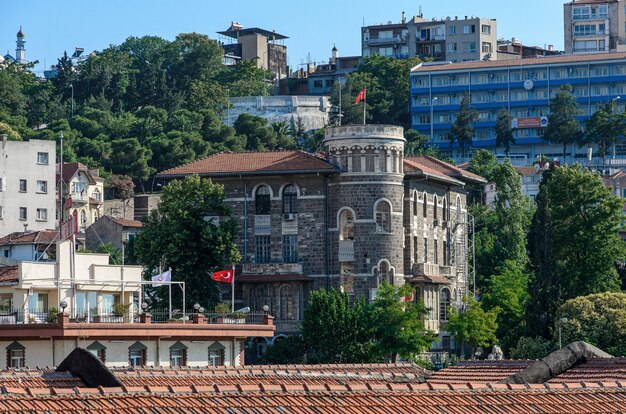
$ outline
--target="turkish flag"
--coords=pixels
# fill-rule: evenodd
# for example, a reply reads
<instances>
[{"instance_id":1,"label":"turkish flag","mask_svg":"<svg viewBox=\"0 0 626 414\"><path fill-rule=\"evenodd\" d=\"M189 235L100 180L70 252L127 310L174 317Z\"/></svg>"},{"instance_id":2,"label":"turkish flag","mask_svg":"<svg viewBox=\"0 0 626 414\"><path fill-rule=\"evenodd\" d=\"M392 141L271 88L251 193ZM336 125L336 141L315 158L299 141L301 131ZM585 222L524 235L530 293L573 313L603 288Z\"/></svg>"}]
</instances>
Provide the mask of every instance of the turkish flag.
<instances>
[{"instance_id":1,"label":"turkish flag","mask_svg":"<svg viewBox=\"0 0 626 414\"><path fill-rule=\"evenodd\" d=\"M212 278L214 281L219 282L233 283L234 273L234 269L229 269L227 270L221 270L213 273Z\"/></svg>"},{"instance_id":2,"label":"turkish flag","mask_svg":"<svg viewBox=\"0 0 626 414\"><path fill-rule=\"evenodd\" d=\"M415 297L414 292L411 292L409 296L404 297L403 300L405 302L410 302L414 301Z\"/></svg>"},{"instance_id":3,"label":"turkish flag","mask_svg":"<svg viewBox=\"0 0 626 414\"><path fill-rule=\"evenodd\" d=\"M361 101L365 99L366 95L366 88L365 88L361 90L357 96L355 101L355 105L359 103Z\"/></svg>"}]
</instances>

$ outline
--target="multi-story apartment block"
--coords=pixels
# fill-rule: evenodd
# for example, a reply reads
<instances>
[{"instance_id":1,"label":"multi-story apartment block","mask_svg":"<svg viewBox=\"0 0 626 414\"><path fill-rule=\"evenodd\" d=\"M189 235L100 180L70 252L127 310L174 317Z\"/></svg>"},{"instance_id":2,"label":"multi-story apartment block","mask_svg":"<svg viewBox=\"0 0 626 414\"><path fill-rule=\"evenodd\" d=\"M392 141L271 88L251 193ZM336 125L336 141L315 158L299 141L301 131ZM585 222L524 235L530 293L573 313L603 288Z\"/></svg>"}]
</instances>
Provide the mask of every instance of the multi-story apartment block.
<instances>
[{"instance_id":1,"label":"multi-story apartment block","mask_svg":"<svg viewBox=\"0 0 626 414\"><path fill-rule=\"evenodd\" d=\"M16 266L0 267L0 349L6 349L6 368L23 368L27 366L57 366L77 347L86 348L108 367L149 366L169 367L243 365L245 337L272 337L274 330L271 316L261 314L249 314L244 318L230 320L201 313L200 309L182 313L178 311L174 314L147 313L141 305L141 293L146 284L142 279L142 266L109 265L109 256L102 254L74 253L69 240L57 244L57 258L53 262L22 261ZM170 316L176 318L177 322L170 320Z\"/></svg>"},{"instance_id":2,"label":"multi-story apartment block","mask_svg":"<svg viewBox=\"0 0 626 414\"><path fill-rule=\"evenodd\" d=\"M404 158L403 128L394 126L367 125L326 128L325 158L299 151L288 151L253 153L222 153L160 173L160 179L171 180L194 174L209 178L225 186L227 204L231 204L240 229L237 241L244 261L236 277L236 307L247 306L257 310L268 304L280 335L298 332L310 290L322 288L340 288L352 296L374 299L379 285L385 281L397 285L411 282L417 289L416 299L423 300L431 312L425 317L427 327L436 330L446 321L450 305L459 305L468 287L467 248L467 185L483 185L485 179L429 157ZM442 331L440 340L434 344L434 348L450 348L450 336Z\"/></svg>"},{"instance_id":3,"label":"multi-story apartment block","mask_svg":"<svg viewBox=\"0 0 626 414\"><path fill-rule=\"evenodd\" d=\"M104 183L102 178L100 178L98 170L91 170L81 163L65 163L63 166L63 190L61 198L58 202L58 208L62 213L62 221L66 221L75 211L78 218L78 226L79 232L84 236L85 229L91 225L102 215L104 194Z\"/></svg>"},{"instance_id":4,"label":"multi-story apartment block","mask_svg":"<svg viewBox=\"0 0 626 414\"><path fill-rule=\"evenodd\" d=\"M54 141L35 140L25 141L9 141L5 135L0 140L0 237L15 232L23 232L27 230L42 230L55 228L56 209L55 204L55 164L56 150Z\"/></svg>"},{"instance_id":5,"label":"multi-story apartment block","mask_svg":"<svg viewBox=\"0 0 626 414\"><path fill-rule=\"evenodd\" d=\"M471 93L472 106L479 112L479 120L474 124L475 134L469 153L475 148L495 149L495 122L500 110L505 109L512 112L515 142L509 154L513 162L528 166L540 154L568 163L577 160L583 162L587 156L587 148L568 146L566 159L562 159L563 145L552 144L543 139L547 124L550 99L555 96L562 85L569 84L582 113L578 118L582 123L602 105L613 102L615 111L623 111L625 102L620 97L626 95L626 53L612 53L581 56L559 56L531 59L482 62L420 64L411 70L411 97L412 127L429 137L428 144L437 148L461 161L457 143L451 144L449 133L460 107L460 102L465 92ZM620 139L615 148L616 157L626 157L626 141ZM504 154L504 148L497 148L497 154Z\"/></svg>"},{"instance_id":6,"label":"multi-story apartment block","mask_svg":"<svg viewBox=\"0 0 626 414\"><path fill-rule=\"evenodd\" d=\"M429 20L419 16L415 16L407 21L403 16L401 23L391 23L362 27L361 31L362 43L362 57L377 54L399 58L406 58L414 56L433 59L437 61L446 60L456 62L497 59L497 27L495 19L490 19L466 16L462 19L447 17L441 20L435 19Z\"/></svg>"},{"instance_id":7,"label":"multi-story apartment block","mask_svg":"<svg viewBox=\"0 0 626 414\"><path fill-rule=\"evenodd\" d=\"M308 82L308 94L313 95L330 95L332 91L333 85L337 82L345 83L347 75L357 70L358 67L362 60L361 56L354 56L340 57L337 47L333 47L330 58L328 63L316 65L314 70L309 70L307 82Z\"/></svg>"},{"instance_id":8,"label":"multi-story apartment block","mask_svg":"<svg viewBox=\"0 0 626 414\"><path fill-rule=\"evenodd\" d=\"M565 53L588 53L621 52L626 51L626 12L625 7L626 3L622 0L573 0L564 4L564 37Z\"/></svg>"},{"instance_id":9,"label":"multi-story apartment block","mask_svg":"<svg viewBox=\"0 0 626 414\"><path fill-rule=\"evenodd\" d=\"M227 30L218 32L221 36L221 40L225 53L231 63L240 59L247 60L253 59L257 61L257 67L268 70L273 74L274 78L279 80L287 77L289 72L287 66L287 48L284 44L284 40L289 37L275 32L260 28L245 28L240 24L236 22L231 22L231 26Z\"/></svg>"}]
</instances>

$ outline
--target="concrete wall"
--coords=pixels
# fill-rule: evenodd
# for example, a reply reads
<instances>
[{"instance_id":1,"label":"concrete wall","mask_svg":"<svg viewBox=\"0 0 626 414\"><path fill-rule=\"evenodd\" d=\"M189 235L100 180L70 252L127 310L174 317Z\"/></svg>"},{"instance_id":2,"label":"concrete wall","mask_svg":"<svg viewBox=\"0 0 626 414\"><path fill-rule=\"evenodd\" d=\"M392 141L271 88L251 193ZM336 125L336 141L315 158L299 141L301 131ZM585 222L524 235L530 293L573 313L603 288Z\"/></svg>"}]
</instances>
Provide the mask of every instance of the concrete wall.
<instances>
[{"instance_id":1,"label":"concrete wall","mask_svg":"<svg viewBox=\"0 0 626 414\"><path fill-rule=\"evenodd\" d=\"M56 228L55 177L56 148L54 141L35 140L25 141L8 141L4 142L0 140L0 178L2 182L0 189L0 207L2 214L0 221L0 237L13 232L24 231L26 225L29 230L39 230L52 229ZM47 220L37 220L37 209L47 209ZM39 152L48 154L48 164L38 164L38 156ZM47 193L38 192L37 181L47 181ZM20 207L25 207L27 211L27 217L24 221L20 219ZM20 183L22 179L27 181L27 192L20 192Z\"/></svg>"},{"instance_id":2,"label":"concrete wall","mask_svg":"<svg viewBox=\"0 0 626 414\"><path fill-rule=\"evenodd\" d=\"M125 200L119 199L104 200L104 205L103 216L107 216L132 220L134 219L134 198L130 198Z\"/></svg>"},{"instance_id":3,"label":"concrete wall","mask_svg":"<svg viewBox=\"0 0 626 414\"><path fill-rule=\"evenodd\" d=\"M306 131L325 127L328 123L328 115L331 108L329 98L324 96L278 96L264 97L260 96L258 97L239 97L230 99L231 107L226 110L224 116L223 121L227 124L232 126L237 119L241 114L246 113L266 118L270 123L281 121L298 128L298 122L300 122Z\"/></svg>"}]
</instances>

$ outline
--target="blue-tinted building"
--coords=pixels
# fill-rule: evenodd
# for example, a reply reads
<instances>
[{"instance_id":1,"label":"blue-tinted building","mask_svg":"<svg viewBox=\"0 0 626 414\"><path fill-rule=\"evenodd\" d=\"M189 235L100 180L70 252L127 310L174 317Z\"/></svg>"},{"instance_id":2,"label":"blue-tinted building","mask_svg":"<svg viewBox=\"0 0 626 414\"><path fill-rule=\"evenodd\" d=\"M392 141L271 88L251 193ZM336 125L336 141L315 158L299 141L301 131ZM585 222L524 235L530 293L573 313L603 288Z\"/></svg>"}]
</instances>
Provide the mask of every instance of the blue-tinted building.
<instances>
[{"instance_id":1,"label":"blue-tinted building","mask_svg":"<svg viewBox=\"0 0 626 414\"><path fill-rule=\"evenodd\" d=\"M411 70L411 127L429 137L429 145L439 148L442 153L451 155L460 160L456 150L457 144L451 145L448 135L460 107L460 102L465 92L471 92L472 105L479 113L479 120L474 124L475 136L470 150L481 148L496 150L498 154L505 153L503 148L495 148L495 123L499 112L503 107L512 113L517 128L514 132L516 142L509 151L513 159L533 161L538 154L561 159L563 154L562 145L550 143L543 139L546 127L550 100L563 84L571 84L582 115L578 118L582 123L600 106L611 101L615 103L614 111L623 111L626 104L626 53L603 53L598 54L558 56L508 61L484 61L457 63L441 62L420 64ZM583 161L587 155L587 148L570 148L564 162ZM616 146L615 151L617 158L626 158L626 140L622 140Z\"/></svg>"}]
</instances>

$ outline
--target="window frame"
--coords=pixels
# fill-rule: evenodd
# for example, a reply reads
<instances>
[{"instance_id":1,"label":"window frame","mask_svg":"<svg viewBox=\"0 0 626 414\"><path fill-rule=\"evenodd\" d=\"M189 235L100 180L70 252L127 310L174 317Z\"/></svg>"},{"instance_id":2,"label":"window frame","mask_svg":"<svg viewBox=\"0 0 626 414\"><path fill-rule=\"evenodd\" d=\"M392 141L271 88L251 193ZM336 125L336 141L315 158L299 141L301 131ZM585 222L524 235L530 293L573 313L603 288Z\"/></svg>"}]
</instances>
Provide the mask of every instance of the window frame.
<instances>
[{"instance_id":1,"label":"window frame","mask_svg":"<svg viewBox=\"0 0 626 414\"><path fill-rule=\"evenodd\" d=\"M297 189L294 184L290 184L285 186L283 190L282 197L282 207L283 213L291 213L298 214L298 202L297 198L298 194Z\"/></svg>"},{"instance_id":2,"label":"window frame","mask_svg":"<svg viewBox=\"0 0 626 414\"><path fill-rule=\"evenodd\" d=\"M19 219L20 221L24 221L28 220L28 208L26 207L19 207ZM22 214L23 213L25 214Z\"/></svg>"},{"instance_id":3,"label":"window frame","mask_svg":"<svg viewBox=\"0 0 626 414\"><path fill-rule=\"evenodd\" d=\"M271 263L271 235L255 235L255 263Z\"/></svg>"},{"instance_id":4,"label":"window frame","mask_svg":"<svg viewBox=\"0 0 626 414\"><path fill-rule=\"evenodd\" d=\"M27 179L19 179L19 192L22 193L27 193L28 189Z\"/></svg>"},{"instance_id":5,"label":"window frame","mask_svg":"<svg viewBox=\"0 0 626 414\"><path fill-rule=\"evenodd\" d=\"M288 234L282 236L282 247L283 263L298 263L298 234Z\"/></svg>"},{"instance_id":6,"label":"window frame","mask_svg":"<svg viewBox=\"0 0 626 414\"><path fill-rule=\"evenodd\" d=\"M37 152L37 164L40 165L49 165L49 153L47 152ZM45 156L45 161L43 161L41 160L41 156Z\"/></svg>"},{"instance_id":7,"label":"window frame","mask_svg":"<svg viewBox=\"0 0 626 414\"><path fill-rule=\"evenodd\" d=\"M255 215L267 215L271 214L271 191L268 185L261 185L256 189L255 194L254 203L255 201Z\"/></svg>"}]
</instances>

